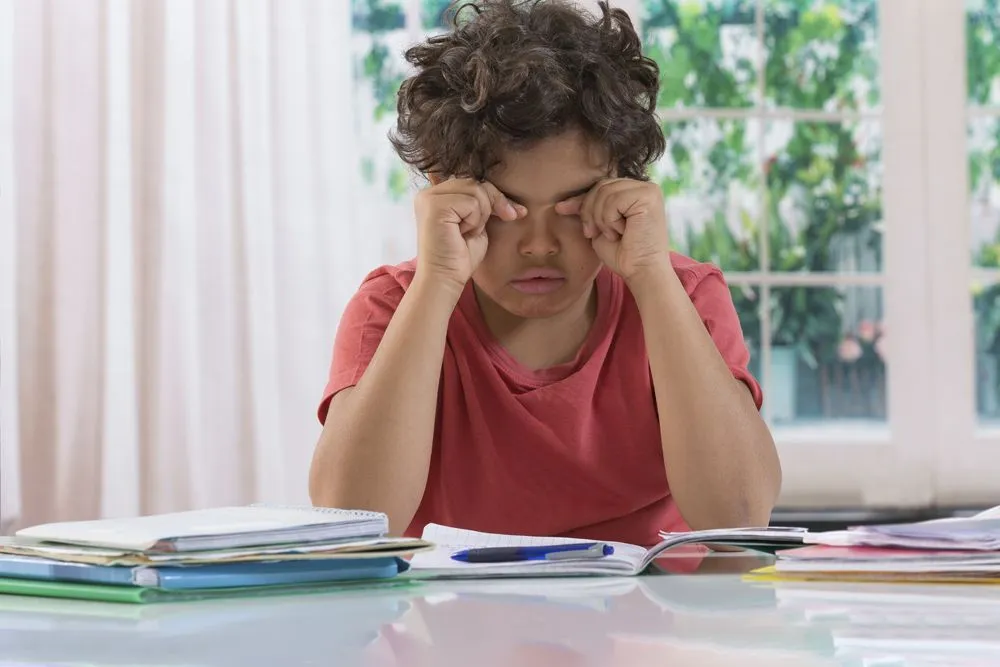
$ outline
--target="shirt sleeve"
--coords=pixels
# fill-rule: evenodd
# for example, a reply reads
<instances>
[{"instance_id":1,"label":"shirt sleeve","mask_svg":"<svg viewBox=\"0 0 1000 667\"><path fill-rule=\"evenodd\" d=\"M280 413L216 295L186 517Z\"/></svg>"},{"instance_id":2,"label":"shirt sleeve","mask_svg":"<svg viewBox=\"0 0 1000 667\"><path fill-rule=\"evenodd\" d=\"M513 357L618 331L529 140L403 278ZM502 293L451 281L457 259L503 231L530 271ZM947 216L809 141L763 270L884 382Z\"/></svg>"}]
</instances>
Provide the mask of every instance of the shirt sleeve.
<instances>
[{"instance_id":1,"label":"shirt sleeve","mask_svg":"<svg viewBox=\"0 0 1000 667\"><path fill-rule=\"evenodd\" d=\"M401 285L390 276L384 274L364 284L350 300L345 308L337 329L328 380L318 410L318 417L321 423L325 423L330 401L338 392L357 384L370 363L401 300L404 291Z\"/></svg>"},{"instance_id":2,"label":"shirt sleeve","mask_svg":"<svg viewBox=\"0 0 1000 667\"><path fill-rule=\"evenodd\" d=\"M758 381L750 372L748 368L750 356L729 288L720 270L714 266L704 273L690 271L689 276L697 281L692 287L687 288L691 300L700 315L718 350L735 378L743 382L750 390L755 404L759 410L763 403L763 393Z\"/></svg>"}]
</instances>

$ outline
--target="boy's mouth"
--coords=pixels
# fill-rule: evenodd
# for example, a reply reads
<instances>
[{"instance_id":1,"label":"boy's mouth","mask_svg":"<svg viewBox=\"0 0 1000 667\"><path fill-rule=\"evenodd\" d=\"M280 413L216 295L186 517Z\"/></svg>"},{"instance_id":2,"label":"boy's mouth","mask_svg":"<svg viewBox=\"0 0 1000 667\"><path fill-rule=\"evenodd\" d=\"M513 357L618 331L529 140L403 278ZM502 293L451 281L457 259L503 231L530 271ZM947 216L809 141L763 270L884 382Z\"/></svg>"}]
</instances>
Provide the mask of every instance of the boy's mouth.
<instances>
[{"instance_id":1,"label":"boy's mouth","mask_svg":"<svg viewBox=\"0 0 1000 667\"><path fill-rule=\"evenodd\" d=\"M566 282L565 274L555 269L542 268L525 271L509 282L515 290L527 294L543 294L553 292L561 288Z\"/></svg>"}]
</instances>

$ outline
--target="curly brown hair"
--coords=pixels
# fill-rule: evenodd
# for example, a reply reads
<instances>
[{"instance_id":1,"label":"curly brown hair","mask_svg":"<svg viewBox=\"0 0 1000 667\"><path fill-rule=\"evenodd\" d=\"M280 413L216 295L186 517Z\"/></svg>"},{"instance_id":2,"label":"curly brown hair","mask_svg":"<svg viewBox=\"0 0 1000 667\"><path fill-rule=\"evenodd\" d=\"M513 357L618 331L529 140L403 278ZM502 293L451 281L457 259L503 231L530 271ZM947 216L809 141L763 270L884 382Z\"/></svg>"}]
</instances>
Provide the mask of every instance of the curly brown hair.
<instances>
[{"instance_id":1,"label":"curly brown hair","mask_svg":"<svg viewBox=\"0 0 1000 667\"><path fill-rule=\"evenodd\" d=\"M421 172L486 179L486 171L498 164L502 149L526 147L575 127L603 144L619 177L646 180L646 167L662 155L666 144L655 111L660 74L656 63L642 54L640 40L626 12L600 2L601 17L595 17L564 0L474 0L452 5L449 11L451 30L406 50L406 60L417 68L416 74L404 81L398 93L398 120L389 140L403 160Z\"/></svg>"}]
</instances>

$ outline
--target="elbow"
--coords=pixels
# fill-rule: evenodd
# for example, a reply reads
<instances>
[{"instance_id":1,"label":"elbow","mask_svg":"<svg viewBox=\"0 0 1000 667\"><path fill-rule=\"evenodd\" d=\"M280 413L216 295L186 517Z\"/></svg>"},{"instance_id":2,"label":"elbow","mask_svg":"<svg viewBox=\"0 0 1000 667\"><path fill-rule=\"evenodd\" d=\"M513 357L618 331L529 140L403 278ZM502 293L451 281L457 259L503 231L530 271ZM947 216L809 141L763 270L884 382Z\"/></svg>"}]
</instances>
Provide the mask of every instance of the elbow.
<instances>
[{"instance_id":1,"label":"elbow","mask_svg":"<svg viewBox=\"0 0 1000 667\"><path fill-rule=\"evenodd\" d=\"M774 439L769 428L761 421L761 428L752 448L756 453L755 459L756 465L748 466L741 491L737 495L736 509L733 513L733 525L728 527L763 527L769 525L772 513L779 499L782 483L782 470Z\"/></svg>"},{"instance_id":2,"label":"elbow","mask_svg":"<svg viewBox=\"0 0 1000 667\"><path fill-rule=\"evenodd\" d=\"M317 471L317 467L313 464L309 474L308 492L312 505L316 507L339 507L337 491L332 483Z\"/></svg>"},{"instance_id":3,"label":"elbow","mask_svg":"<svg viewBox=\"0 0 1000 667\"><path fill-rule=\"evenodd\" d=\"M331 459L329 444L321 440L316 447L310 467L308 477L308 491L311 503L317 507L325 507L347 509L356 509L345 506L345 491L343 481L338 478L337 470L342 467L342 463Z\"/></svg>"},{"instance_id":4,"label":"elbow","mask_svg":"<svg viewBox=\"0 0 1000 667\"><path fill-rule=\"evenodd\" d=\"M719 493L712 502L705 502L695 511L690 512L692 518L687 521L689 527L694 530L749 528L762 528L768 526L780 491L780 470L777 476L761 475L754 481L747 480L741 488L730 488L730 493Z\"/></svg>"},{"instance_id":5,"label":"elbow","mask_svg":"<svg viewBox=\"0 0 1000 667\"><path fill-rule=\"evenodd\" d=\"M728 511L723 513L722 519L725 524L717 527L724 528L744 528L767 527L770 523L772 513L776 505L780 493L781 479L780 467L776 465L774 468L769 468L762 473L756 482L749 485L730 506Z\"/></svg>"},{"instance_id":6,"label":"elbow","mask_svg":"<svg viewBox=\"0 0 1000 667\"><path fill-rule=\"evenodd\" d=\"M759 503L736 503L716 512L695 517L688 521L688 526L692 531L746 528L761 528L769 526L772 508L771 504Z\"/></svg>"},{"instance_id":7,"label":"elbow","mask_svg":"<svg viewBox=\"0 0 1000 667\"><path fill-rule=\"evenodd\" d=\"M775 475L767 474L762 475L758 482L749 486L721 517L724 524L717 527L724 528L743 528L764 527L768 526L780 491L780 468Z\"/></svg>"},{"instance_id":8,"label":"elbow","mask_svg":"<svg viewBox=\"0 0 1000 667\"><path fill-rule=\"evenodd\" d=\"M775 503L763 500L752 503L748 503L743 507L741 512L737 513L732 519L730 527L737 528L745 528L766 527L770 524L771 516Z\"/></svg>"},{"instance_id":9,"label":"elbow","mask_svg":"<svg viewBox=\"0 0 1000 667\"><path fill-rule=\"evenodd\" d=\"M377 512L387 516L390 535L403 535L416 513L416 507L402 502L392 494L380 494L378 489L374 489L369 486L363 488L351 483L350 476L332 472L324 466L314 464L310 469L308 489L310 500L313 506L351 510Z\"/></svg>"}]
</instances>

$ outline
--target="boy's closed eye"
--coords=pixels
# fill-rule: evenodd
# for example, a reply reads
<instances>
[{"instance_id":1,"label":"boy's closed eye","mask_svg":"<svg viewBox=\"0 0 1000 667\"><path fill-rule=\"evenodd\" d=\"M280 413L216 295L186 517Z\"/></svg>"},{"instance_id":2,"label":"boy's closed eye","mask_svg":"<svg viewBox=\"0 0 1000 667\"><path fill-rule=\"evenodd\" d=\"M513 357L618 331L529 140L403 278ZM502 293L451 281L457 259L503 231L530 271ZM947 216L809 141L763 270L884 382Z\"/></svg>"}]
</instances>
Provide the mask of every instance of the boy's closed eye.
<instances>
[{"instance_id":1,"label":"boy's closed eye","mask_svg":"<svg viewBox=\"0 0 1000 667\"><path fill-rule=\"evenodd\" d=\"M601 180L598 179L584 186L558 194L549 200L555 204L586 195ZM510 201L515 204L526 207L525 202L530 198L518 193L512 193L502 188L498 187L496 188Z\"/></svg>"}]
</instances>

